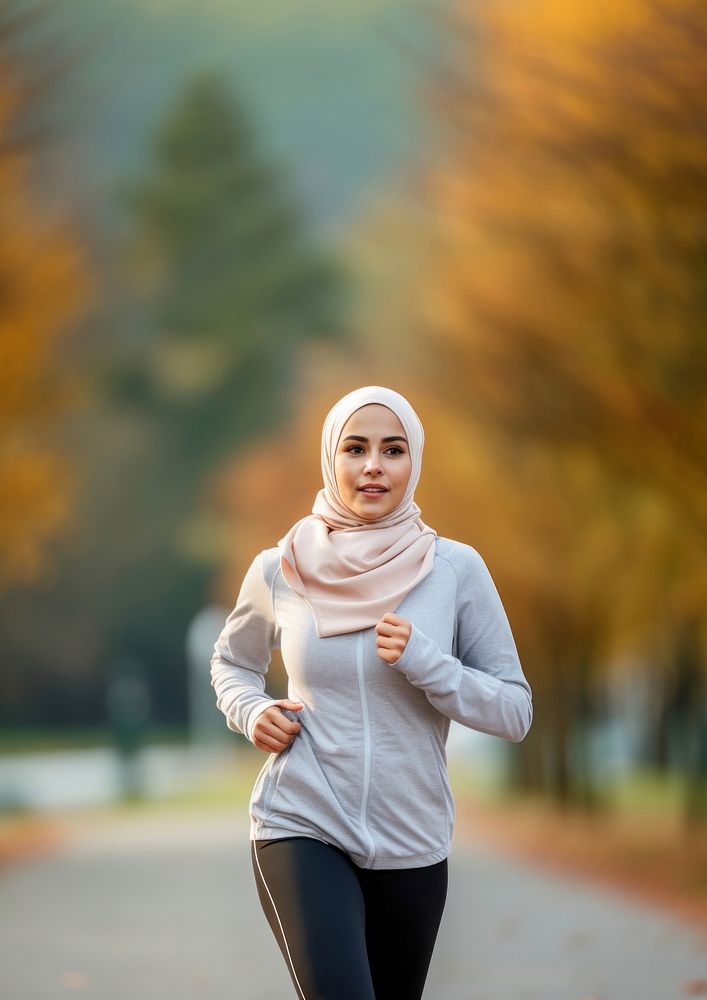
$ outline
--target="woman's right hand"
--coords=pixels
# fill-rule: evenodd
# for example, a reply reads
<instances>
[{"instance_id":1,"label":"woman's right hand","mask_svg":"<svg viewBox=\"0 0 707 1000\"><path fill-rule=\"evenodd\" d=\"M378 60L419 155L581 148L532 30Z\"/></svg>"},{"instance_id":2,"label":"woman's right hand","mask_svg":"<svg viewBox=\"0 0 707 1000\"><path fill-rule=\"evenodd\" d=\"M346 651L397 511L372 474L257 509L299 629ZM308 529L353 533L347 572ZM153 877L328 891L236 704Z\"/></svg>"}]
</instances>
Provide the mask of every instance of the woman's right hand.
<instances>
[{"instance_id":1,"label":"woman's right hand","mask_svg":"<svg viewBox=\"0 0 707 1000\"><path fill-rule=\"evenodd\" d=\"M283 699L273 703L256 718L252 732L252 741L256 747L269 753L281 751L291 743L301 728L301 724L288 718L281 709L299 711L304 707L303 703Z\"/></svg>"}]
</instances>

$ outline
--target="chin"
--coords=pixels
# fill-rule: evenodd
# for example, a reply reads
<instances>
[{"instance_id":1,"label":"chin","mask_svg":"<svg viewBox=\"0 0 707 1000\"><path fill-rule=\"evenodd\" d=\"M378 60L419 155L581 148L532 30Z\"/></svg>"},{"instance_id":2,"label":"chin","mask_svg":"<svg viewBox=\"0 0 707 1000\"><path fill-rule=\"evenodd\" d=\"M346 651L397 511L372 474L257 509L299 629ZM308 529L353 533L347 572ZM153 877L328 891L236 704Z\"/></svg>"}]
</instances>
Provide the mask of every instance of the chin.
<instances>
[{"instance_id":1,"label":"chin","mask_svg":"<svg viewBox=\"0 0 707 1000\"><path fill-rule=\"evenodd\" d=\"M393 508L387 507L384 509L379 509L375 511L359 509L358 513L367 520L375 520L387 515Z\"/></svg>"}]
</instances>

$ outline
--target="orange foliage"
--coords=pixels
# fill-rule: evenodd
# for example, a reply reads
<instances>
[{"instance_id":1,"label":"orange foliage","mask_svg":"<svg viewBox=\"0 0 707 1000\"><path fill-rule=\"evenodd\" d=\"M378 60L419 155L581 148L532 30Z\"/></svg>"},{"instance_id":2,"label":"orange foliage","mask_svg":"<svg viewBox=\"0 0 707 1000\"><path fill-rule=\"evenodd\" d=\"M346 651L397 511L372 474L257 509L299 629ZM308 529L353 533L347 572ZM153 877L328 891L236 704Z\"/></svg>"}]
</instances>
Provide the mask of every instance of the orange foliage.
<instances>
[{"instance_id":1,"label":"orange foliage","mask_svg":"<svg viewBox=\"0 0 707 1000\"><path fill-rule=\"evenodd\" d=\"M458 136L449 156L424 187L436 227L436 255L424 317L448 351L452 369L465 360L473 374L478 411L488 407L516 433L542 436L558 445L581 446L629 477L661 490L701 534L707 527L707 465L707 350L704 339L704 194L707 175L707 138L699 125L707 111L707 10L694 0L634 1L599 7L546 0L539 3L460 5L462 23L474 21L481 49L476 61L460 45L460 79L441 80L433 102L453 122Z\"/></svg>"},{"instance_id":2,"label":"orange foliage","mask_svg":"<svg viewBox=\"0 0 707 1000\"><path fill-rule=\"evenodd\" d=\"M76 320L89 298L80 247L66 224L53 222L30 188L28 157L20 152L6 152L0 159L0 283L3 290L0 303L0 351L4 360L0 372L0 548L0 589L37 582L46 571L49 547L69 527L77 488L73 463L61 438L60 419L73 411L82 400L83 390L78 374L70 369L70 322ZM0 64L0 138L20 100L8 70Z\"/></svg>"},{"instance_id":3,"label":"orange foliage","mask_svg":"<svg viewBox=\"0 0 707 1000\"><path fill-rule=\"evenodd\" d=\"M444 403L463 425L487 427L505 438L506 469L516 468L529 533L539 538L557 585L547 595L584 656L615 620L623 641L642 639L650 649L658 630L701 610L707 585L701 552L707 527L707 398L704 281L707 138L700 124L707 116L707 9L695 0L633 0L601 7L546 0L539 2L469 4L461 1L454 20L460 55L454 70L442 72L431 97L434 108L448 122L450 139L436 169L419 185L418 196L427 206L430 236L416 338L431 349Z\"/></svg>"}]
</instances>

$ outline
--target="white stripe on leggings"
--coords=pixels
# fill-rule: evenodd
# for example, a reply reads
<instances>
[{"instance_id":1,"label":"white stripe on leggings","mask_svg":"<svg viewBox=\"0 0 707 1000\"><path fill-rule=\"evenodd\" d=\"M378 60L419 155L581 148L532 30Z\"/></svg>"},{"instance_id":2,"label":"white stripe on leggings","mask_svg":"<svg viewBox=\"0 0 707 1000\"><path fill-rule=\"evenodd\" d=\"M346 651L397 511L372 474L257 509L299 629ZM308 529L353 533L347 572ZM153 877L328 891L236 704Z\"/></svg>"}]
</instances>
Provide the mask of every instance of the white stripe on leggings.
<instances>
[{"instance_id":1,"label":"white stripe on leggings","mask_svg":"<svg viewBox=\"0 0 707 1000\"><path fill-rule=\"evenodd\" d=\"M255 845L255 841L251 841L252 849L260 876L268 894L280 928L294 979L302 1000L307 1000L296 973L292 958L281 921L271 893L263 874L259 861Z\"/></svg>"}]
</instances>

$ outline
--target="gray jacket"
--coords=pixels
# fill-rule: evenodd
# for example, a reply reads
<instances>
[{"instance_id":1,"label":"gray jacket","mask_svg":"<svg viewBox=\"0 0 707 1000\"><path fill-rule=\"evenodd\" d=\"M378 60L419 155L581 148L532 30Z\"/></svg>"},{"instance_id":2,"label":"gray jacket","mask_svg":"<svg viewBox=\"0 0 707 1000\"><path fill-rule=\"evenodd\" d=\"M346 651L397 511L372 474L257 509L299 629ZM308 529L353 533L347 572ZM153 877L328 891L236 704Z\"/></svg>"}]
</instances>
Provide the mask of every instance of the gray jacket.
<instances>
[{"instance_id":1,"label":"gray jacket","mask_svg":"<svg viewBox=\"0 0 707 1000\"><path fill-rule=\"evenodd\" d=\"M268 756L254 784L249 806L251 840L301 835L322 839L348 852L355 863L363 868L404 868L431 865L449 856L455 819L454 800L448 779L445 749L451 718L469 728L515 742L523 740L532 722L532 693L521 666L507 615L486 564L475 548L438 535L432 571L392 611L413 623L404 653L391 666L377 655L375 627L319 639L309 608L290 588L281 573L277 547L259 552L248 569L235 606L215 644L211 665L211 683L228 728L251 739L254 719L274 701L265 692L265 679L273 649L280 648L288 677L288 697L305 705L299 712L284 711L302 727L286 749Z\"/></svg>"}]
</instances>

